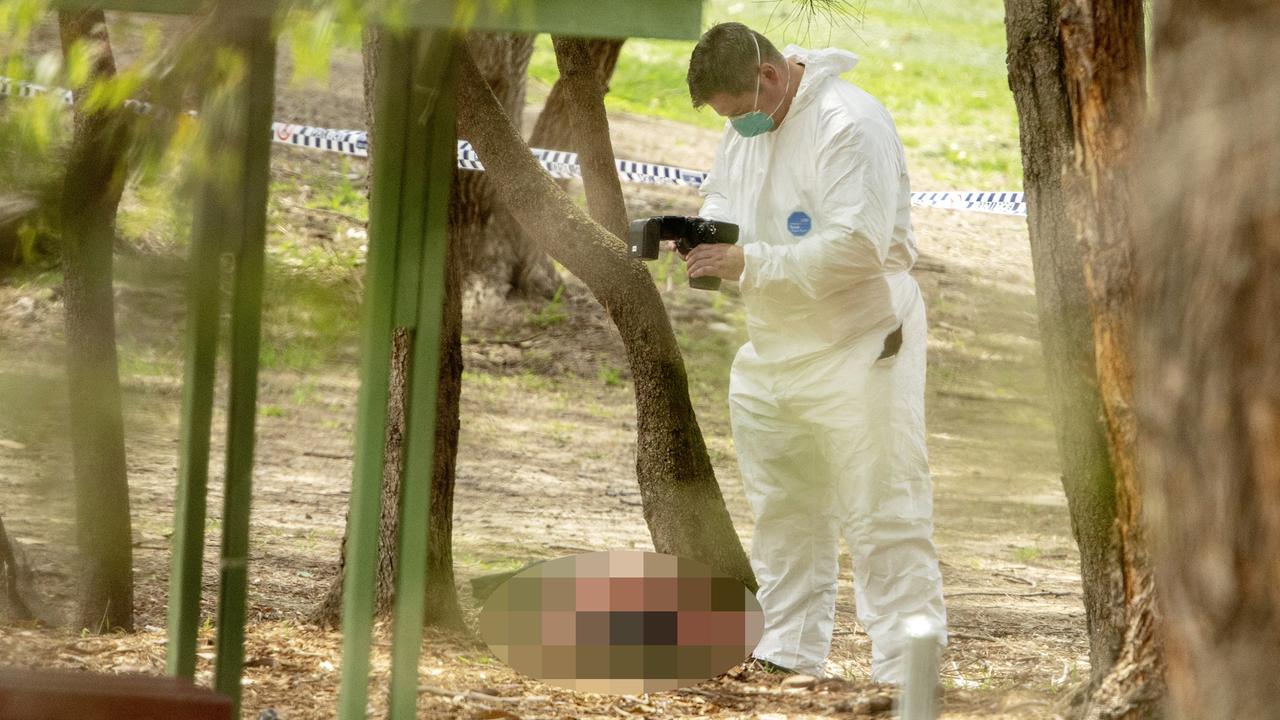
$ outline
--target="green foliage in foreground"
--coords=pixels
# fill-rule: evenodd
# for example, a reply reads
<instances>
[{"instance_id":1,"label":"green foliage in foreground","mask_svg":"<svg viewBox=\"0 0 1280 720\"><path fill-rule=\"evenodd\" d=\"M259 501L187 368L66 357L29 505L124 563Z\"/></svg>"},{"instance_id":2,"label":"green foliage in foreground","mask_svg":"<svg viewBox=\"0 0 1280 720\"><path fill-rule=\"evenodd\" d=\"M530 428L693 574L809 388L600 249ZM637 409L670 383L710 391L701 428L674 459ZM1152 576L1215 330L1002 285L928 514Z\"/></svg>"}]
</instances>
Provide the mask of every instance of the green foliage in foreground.
<instances>
[{"instance_id":1,"label":"green foliage in foreground","mask_svg":"<svg viewBox=\"0 0 1280 720\"><path fill-rule=\"evenodd\" d=\"M878 97L893 113L908 151L917 189L1021 189L1021 177L1016 114L1006 75L1002 0L852 0L849 4L859 13L844 25L816 22L811 26L786 14L795 3L770 0L708 0L705 12L706 25L727 21L743 22L768 35L776 44L794 43L807 47L840 47L858 54L862 61L846 77ZM611 110L659 116L717 130L724 122L708 109L696 111L690 105L684 80L692 42L629 40L624 48L607 101ZM534 78L549 86L558 76L549 38L541 37L530 69Z\"/></svg>"}]
</instances>

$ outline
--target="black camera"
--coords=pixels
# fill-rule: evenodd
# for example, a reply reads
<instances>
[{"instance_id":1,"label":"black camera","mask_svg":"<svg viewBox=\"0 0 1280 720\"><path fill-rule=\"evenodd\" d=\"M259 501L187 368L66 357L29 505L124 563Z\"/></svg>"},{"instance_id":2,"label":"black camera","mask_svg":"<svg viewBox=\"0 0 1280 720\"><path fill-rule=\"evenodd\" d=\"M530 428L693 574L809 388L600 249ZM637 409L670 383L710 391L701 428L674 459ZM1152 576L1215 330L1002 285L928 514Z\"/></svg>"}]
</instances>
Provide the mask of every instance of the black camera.
<instances>
[{"instance_id":1,"label":"black camera","mask_svg":"<svg viewBox=\"0 0 1280 720\"><path fill-rule=\"evenodd\" d=\"M679 252L684 255L697 246L706 243L719 243L736 244L739 234L739 227L735 224L696 217L676 216L656 216L630 222L628 237L629 257L651 260L658 258L660 242L666 240L675 241ZM697 289L717 290L722 279L713 276L690 278L690 286Z\"/></svg>"}]
</instances>

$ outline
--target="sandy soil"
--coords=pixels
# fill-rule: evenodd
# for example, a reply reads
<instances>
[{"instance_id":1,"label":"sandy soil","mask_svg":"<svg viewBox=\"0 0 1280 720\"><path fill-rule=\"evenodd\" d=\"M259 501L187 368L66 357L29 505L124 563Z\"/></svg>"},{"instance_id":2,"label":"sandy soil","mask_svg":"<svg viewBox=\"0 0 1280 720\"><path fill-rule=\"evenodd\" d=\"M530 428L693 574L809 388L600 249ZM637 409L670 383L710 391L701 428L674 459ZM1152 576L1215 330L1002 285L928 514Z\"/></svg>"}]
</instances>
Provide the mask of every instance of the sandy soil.
<instances>
[{"instance_id":1,"label":"sandy soil","mask_svg":"<svg viewBox=\"0 0 1280 720\"><path fill-rule=\"evenodd\" d=\"M954 639L943 661L946 717L1049 718L1089 670L1078 570L1045 401L1028 246L1022 219L921 209L914 216L923 257L917 273L930 307L929 441L935 486L937 536ZM527 321L541 304L467 317L454 545L463 602L472 611L465 579L535 559L606 548L651 548L634 479L634 407L620 344L602 312L571 278L564 320L539 329ZM270 368L263 372L253 524L246 717L270 706L289 718L331 717L336 690L340 635L308 626L301 619L333 577L349 491L356 377L354 332L337 336L325 361L306 369ZM117 299L122 341L147 361L125 367L126 418L133 511L139 634L84 638L61 631L0 625L0 663L155 673L163 669L163 631L176 461L183 318L180 262L145 254L123 254ZM886 690L867 684L869 644L854 619L848 554L844 554L830 673L836 678L811 688L783 689L771 677L725 676L696 691L624 699L560 691L513 674L468 638L429 634L422 663L423 717L800 717L873 715L885 709ZM30 557L50 609L67 616L74 601L74 534L64 381L60 365L62 308L58 290L24 278L0 282L0 514ZM677 331L695 337L693 397L726 500L744 543L750 543L751 519L743 498L722 394L726 352L743 339L740 302L731 295L711 296L671 283L665 293ZM274 172L284 188L272 216L278 235L293 242L351 250L361 242L350 220L288 206L309 189L297 178L337 177L336 157L277 147ZM650 118L613 117L617 155L700 168L709 165L716 134ZM359 57L338 57L328 89L281 87L277 117L318 125L359 126ZM215 430L207 548L205 610L212 616L222 497L219 485L222 436ZM627 187L633 214L695 211L696 195L682 190ZM371 701L382 708L387 637L381 632ZM358 285L350 279L325 287L341 306L355 312ZM284 345L307 325L269 325L265 332ZM303 318L310 306L299 306L268 317ZM211 653L203 653L200 677L209 677ZM916 187L939 190L923 177Z\"/></svg>"}]
</instances>

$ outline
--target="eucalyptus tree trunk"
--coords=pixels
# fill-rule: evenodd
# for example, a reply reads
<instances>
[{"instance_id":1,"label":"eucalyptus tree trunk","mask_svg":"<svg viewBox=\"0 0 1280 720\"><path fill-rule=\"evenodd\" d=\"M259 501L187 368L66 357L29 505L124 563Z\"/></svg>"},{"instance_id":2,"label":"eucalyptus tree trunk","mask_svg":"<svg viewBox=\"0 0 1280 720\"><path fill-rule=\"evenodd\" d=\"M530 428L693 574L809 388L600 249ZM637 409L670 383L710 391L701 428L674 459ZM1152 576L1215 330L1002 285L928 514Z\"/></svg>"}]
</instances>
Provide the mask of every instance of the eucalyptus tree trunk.
<instances>
[{"instance_id":1,"label":"eucalyptus tree trunk","mask_svg":"<svg viewBox=\"0 0 1280 720\"><path fill-rule=\"evenodd\" d=\"M133 572L131 526L115 327L113 286L113 252L116 214L124 186L128 131L124 109L85 111L82 88L75 89L74 134L62 190L61 217L68 389L76 499L77 539L81 557L78 626L94 633L133 629ZM59 27L64 56L76 43L83 43L92 57L88 83L116 74L103 11L59 11Z\"/></svg>"},{"instance_id":2,"label":"eucalyptus tree trunk","mask_svg":"<svg viewBox=\"0 0 1280 720\"><path fill-rule=\"evenodd\" d=\"M573 108L568 90L562 75L552 88L534 126L528 142L531 147L572 151L576 150L573 127L570 117ZM588 58L586 62L593 68L603 93L607 94L610 81L617 64L625 39L605 38L592 38L583 40Z\"/></svg>"},{"instance_id":3,"label":"eucalyptus tree trunk","mask_svg":"<svg viewBox=\"0 0 1280 720\"><path fill-rule=\"evenodd\" d=\"M593 219L616 237L625 241L628 225L628 219L619 176L616 167L609 126L603 103L606 83L597 58L593 56L593 41L558 36L553 38L560 76L555 86L561 97L554 109L561 116L556 124L570 132L582 170L588 211ZM594 49L612 47L595 40Z\"/></svg>"},{"instance_id":4,"label":"eucalyptus tree trunk","mask_svg":"<svg viewBox=\"0 0 1280 720\"><path fill-rule=\"evenodd\" d=\"M459 61L459 130L472 142L493 179L497 196L529 236L586 284L611 317L623 340L634 379L637 408L637 474L645 516L656 551L698 559L756 589L754 576L726 508L689 397L686 370L664 307L650 275L641 263L628 258L623 243L574 204L536 162L515 127L505 117L500 104L486 84L469 52L462 52ZM570 108L575 135L589 139L579 148L586 168L601 168L607 155L612 175L612 153L607 136L602 89L598 82L572 84ZM585 179L589 186L598 179L594 173ZM560 62L573 61L561 51ZM604 213L598 205L592 212Z\"/></svg>"},{"instance_id":5,"label":"eucalyptus tree trunk","mask_svg":"<svg viewBox=\"0 0 1280 720\"><path fill-rule=\"evenodd\" d=\"M1133 412L1131 329L1134 236L1129 195L1133 148L1144 106L1142 17L1140 4L1103 4L1087 0L1005 0L1010 84L1018 108L1033 260L1049 391L1074 535L1079 546L1092 671L1085 693L1084 715L1101 718L1140 718L1156 716L1163 689L1159 645L1155 637L1154 593L1140 518L1141 496L1134 459L1136 428Z\"/></svg>"},{"instance_id":6,"label":"eucalyptus tree trunk","mask_svg":"<svg viewBox=\"0 0 1280 720\"><path fill-rule=\"evenodd\" d=\"M468 307L489 307L507 302L509 298L550 298L559 286L560 280L551 261L542 250L518 232L518 227L496 202L490 174L481 172L462 172L455 178L455 190L459 198L455 204L454 222L459 232L466 278L464 301ZM529 34L472 32L468 37L482 74L500 101L505 114L517 128L521 128L527 85L527 72L534 45L534 36Z\"/></svg>"},{"instance_id":7,"label":"eucalyptus tree trunk","mask_svg":"<svg viewBox=\"0 0 1280 720\"><path fill-rule=\"evenodd\" d=\"M1280 64L1280 7L1271 2L1200 2L1193 0L1163 0L1154 6L1153 53L1154 116L1143 152L1144 170L1139 178L1138 316L1138 405L1142 427L1141 456L1164 627L1171 715L1181 718L1274 718L1280 703L1280 514L1280 154L1280 77L1270 69Z\"/></svg>"},{"instance_id":8,"label":"eucalyptus tree trunk","mask_svg":"<svg viewBox=\"0 0 1280 720\"><path fill-rule=\"evenodd\" d=\"M1082 245L1085 280L1089 293L1098 384L1115 482L1117 539L1119 544L1124 636L1121 652L1093 692L1087 717L1140 719L1159 716L1164 692L1164 662L1157 629L1156 591L1142 518L1143 488L1136 462L1137 423L1133 408L1133 377L1132 322L1135 276L1133 258L1135 244L1133 166L1146 106L1143 14L1142 3L1112 3L1095 0L1064 0L1060 25L1075 144L1074 166L1066 174L1066 196L1074 211L1071 218Z\"/></svg>"},{"instance_id":9,"label":"eucalyptus tree trunk","mask_svg":"<svg viewBox=\"0 0 1280 720\"><path fill-rule=\"evenodd\" d=\"M493 205L493 192L485 173L464 173L458 184L459 192L464 194L463 204L477 214L464 226L467 274L465 302L471 307L497 303L511 297L544 298L552 296L561 282L545 252L521 231L519 224L506 211ZM483 75L517 129L522 128L527 68L533 48L533 36L485 33L471 33L470 40L473 54ZM570 116L571 107L562 77L553 86L529 138L530 147L572 151L576 149ZM585 41L589 60L606 91L623 43L624 39L591 39Z\"/></svg>"},{"instance_id":10,"label":"eucalyptus tree trunk","mask_svg":"<svg viewBox=\"0 0 1280 720\"><path fill-rule=\"evenodd\" d=\"M452 527L462 369L461 336L462 254L457 247L465 226L476 216L462 199L459 182L464 174L455 170L455 180L450 199L449 249L447 253L433 460L434 464L428 528L427 579L425 615L427 624L456 630L465 627L457 594L452 558ZM397 537L405 448L406 417L413 338L407 328L397 328L393 333L387 427L381 498L375 601L375 613L388 616L393 608L397 557ZM370 147L377 140L372 133L377 58L382 40L379 30L366 29L363 48L366 120ZM310 614L311 621L335 627L340 623L344 580L346 532L339 553L339 571L318 606Z\"/></svg>"}]
</instances>

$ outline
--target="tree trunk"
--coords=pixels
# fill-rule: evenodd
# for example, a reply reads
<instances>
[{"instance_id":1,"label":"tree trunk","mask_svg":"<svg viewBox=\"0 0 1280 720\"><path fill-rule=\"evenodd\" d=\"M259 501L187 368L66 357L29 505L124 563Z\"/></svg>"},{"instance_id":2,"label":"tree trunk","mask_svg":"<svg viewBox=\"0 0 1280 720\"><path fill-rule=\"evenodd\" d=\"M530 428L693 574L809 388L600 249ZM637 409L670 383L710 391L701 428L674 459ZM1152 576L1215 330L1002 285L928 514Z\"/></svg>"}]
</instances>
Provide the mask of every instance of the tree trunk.
<instances>
[{"instance_id":1,"label":"tree trunk","mask_svg":"<svg viewBox=\"0 0 1280 720\"><path fill-rule=\"evenodd\" d=\"M1018 108L1042 344L1072 526L1079 547L1092 668L1086 713L1094 717L1149 717L1161 692L1157 647L1152 637L1151 588L1139 525L1134 450L1128 314L1131 307L1131 229L1126 215L1130 148L1143 105L1141 7L1107 15L1087 0L1006 0L1009 78Z\"/></svg>"},{"instance_id":2,"label":"tree trunk","mask_svg":"<svg viewBox=\"0 0 1280 720\"><path fill-rule=\"evenodd\" d=\"M1062 481L1081 558L1081 572L1092 668L1090 686L1096 686L1118 657L1123 641L1123 595L1116 570L1120 565L1113 476L1097 386L1091 320L1079 244L1069 218L1061 176L1073 157L1073 133L1057 30L1058 0L1005 0L1010 84L1019 114L1025 190L1028 198L1028 222L1039 315L1040 336L1047 377L1047 386L1062 468Z\"/></svg>"},{"instance_id":3,"label":"tree trunk","mask_svg":"<svg viewBox=\"0 0 1280 720\"><path fill-rule=\"evenodd\" d=\"M428 573L425 610L427 622L442 627L465 628L456 588L452 555L452 539L456 462L460 429L460 404L463 366L462 345L462 254L460 246L461 234L457 218L460 203L457 180L464 173L455 168L450 201L449 246L446 259L437 400L438 408L435 425L434 469L429 520Z\"/></svg>"},{"instance_id":4,"label":"tree trunk","mask_svg":"<svg viewBox=\"0 0 1280 720\"><path fill-rule=\"evenodd\" d=\"M1172 713L1183 718L1272 718L1280 704L1280 562L1280 323L1280 80L1273 70L1280 61L1280 9L1273 2L1203 3L1190 0L1166 0L1155 7L1153 73L1157 101L1144 153L1139 220L1138 404L1142 426L1141 457L1160 596Z\"/></svg>"},{"instance_id":5,"label":"tree trunk","mask_svg":"<svg viewBox=\"0 0 1280 720\"><path fill-rule=\"evenodd\" d=\"M530 236L585 283L609 314L624 342L634 379L637 407L637 474L646 518L656 551L698 559L756 589L754 576L723 501L689 397L684 365L662 301L646 268L627 257L623 243L591 219L566 196L540 167L488 88L468 51L459 57L459 124L487 167L499 198ZM605 122L602 97L597 94L593 102L575 99L572 105L577 127L596 127ZM591 148L596 152L608 152L608 148Z\"/></svg>"},{"instance_id":6,"label":"tree trunk","mask_svg":"<svg viewBox=\"0 0 1280 720\"><path fill-rule=\"evenodd\" d=\"M582 170L588 210L594 220L617 237L625 241L628 227L628 219L620 181L615 162L608 121L603 102L605 84L597 67L597 60L592 57L590 40L557 36L553 39L560 76L554 88L563 90L560 111L564 116L559 124L571 132Z\"/></svg>"},{"instance_id":7,"label":"tree trunk","mask_svg":"<svg viewBox=\"0 0 1280 720\"><path fill-rule=\"evenodd\" d=\"M555 83L534 126L528 143L531 147L572 151L577 150L570 118L573 107L562 74L561 79ZM593 39L584 40L590 65L595 68L596 76L604 94L608 93L608 86L617 63L625 39Z\"/></svg>"},{"instance_id":8,"label":"tree trunk","mask_svg":"<svg viewBox=\"0 0 1280 720\"><path fill-rule=\"evenodd\" d=\"M77 535L81 556L81 597L78 624L92 632L133 629L133 593L131 527L112 289L115 216L124 185L127 132L124 110L84 111L81 88L76 91L75 130L64 183L61 207L69 405L76 495ZM89 83L116 73L103 11L59 12L59 26L64 55L77 41L87 44L93 56Z\"/></svg>"},{"instance_id":9,"label":"tree trunk","mask_svg":"<svg viewBox=\"0 0 1280 720\"><path fill-rule=\"evenodd\" d=\"M482 172L462 172L455 177L455 192L458 197L452 217L460 235L459 247L463 248L466 277L465 301L468 307L482 307L505 303L509 297L550 298L561 283L554 267L544 252L518 232L518 226L496 204L489 174ZM498 97L505 112L517 128L521 127L527 81L527 69L533 50L534 36L528 34L472 32L468 37L481 72Z\"/></svg>"},{"instance_id":10,"label":"tree trunk","mask_svg":"<svg viewBox=\"0 0 1280 720\"><path fill-rule=\"evenodd\" d=\"M4 593L8 602L10 618L20 621L29 621L35 619L32 604L27 598L30 587L32 574L21 548L6 532L2 517L0 517L0 579L4 584Z\"/></svg>"},{"instance_id":11,"label":"tree trunk","mask_svg":"<svg viewBox=\"0 0 1280 720\"><path fill-rule=\"evenodd\" d=\"M560 280L544 251L520 229L519 224L500 206L493 209L486 231L464 243L469 248L467 304L472 307L498 302L508 297L550 297L559 285ZM493 41L484 34L473 33L472 49L486 79L517 127L521 127L525 84L524 75L533 46L531 40L524 52L518 83L520 94L517 99L512 91L518 84L513 75L516 69L494 62ZM532 147L575 151L569 113L570 104L562 78L555 83L535 124L528 144ZM600 83L606 87L616 65L624 39L592 39L586 41L587 51ZM486 183L483 173L464 173L475 178L469 182ZM487 191L487 207L492 208L492 191ZM568 181L559 181L562 188L568 186ZM484 45L479 47L474 43L480 38Z\"/></svg>"},{"instance_id":12,"label":"tree trunk","mask_svg":"<svg viewBox=\"0 0 1280 720\"><path fill-rule=\"evenodd\" d=\"M465 627L457 595L452 560L452 521L462 372L461 331L461 255L458 251L458 220L470 214L461 204L456 179L463 174L455 170L455 181L450 200L449 249L446 262L434 457L429 528L425 617L428 625L457 629ZM406 417L413 338L406 328L396 328L393 337L387 431L381 500L375 602L375 613L389 616L393 606L396 571L396 543L405 445ZM345 531L340 551L339 571L318 607L311 613L311 621L336 628L340 624L345 567ZM365 31L364 46L366 127L372 129L375 71L382 40L379 32L371 28ZM369 146L376 140L370 132Z\"/></svg>"},{"instance_id":13,"label":"tree trunk","mask_svg":"<svg viewBox=\"0 0 1280 720\"><path fill-rule=\"evenodd\" d=\"M1123 599L1124 640L1121 652L1092 694L1088 718L1146 718L1158 716L1164 692L1164 663L1156 632L1155 588L1141 515L1141 489L1135 461L1137 429L1133 406L1133 357L1131 348L1134 281L1131 182L1135 148L1145 108L1143 13L1141 3L1107 3L1094 0L1064 0L1060 31L1063 42L1065 77L1074 130L1075 150L1073 165L1066 173L1065 189L1075 230L1081 241L1085 281L1092 314L1095 361L1115 485L1117 529L1121 562L1119 570Z\"/></svg>"}]
</instances>

